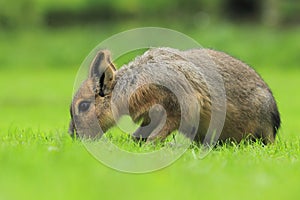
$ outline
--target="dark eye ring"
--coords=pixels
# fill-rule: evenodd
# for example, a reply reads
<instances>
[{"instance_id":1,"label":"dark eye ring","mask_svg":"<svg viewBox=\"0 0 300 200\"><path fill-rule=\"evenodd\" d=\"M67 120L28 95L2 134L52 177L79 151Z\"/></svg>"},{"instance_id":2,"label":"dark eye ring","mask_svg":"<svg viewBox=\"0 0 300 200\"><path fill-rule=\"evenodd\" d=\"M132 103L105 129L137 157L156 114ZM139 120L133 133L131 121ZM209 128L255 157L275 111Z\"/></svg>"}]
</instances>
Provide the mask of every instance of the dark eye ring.
<instances>
[{"instance_id":1,"label":"dark eye ring","mask_svg":"<svg viewBox=\"0 0 300 200\"><path fill-rule=\"evenodd\" d=\"M89 109L91 102L87 101L84 101L80 102L80 103L78 107L79 111L81 112L85 112Z\"/></svg>"}]
</instances>

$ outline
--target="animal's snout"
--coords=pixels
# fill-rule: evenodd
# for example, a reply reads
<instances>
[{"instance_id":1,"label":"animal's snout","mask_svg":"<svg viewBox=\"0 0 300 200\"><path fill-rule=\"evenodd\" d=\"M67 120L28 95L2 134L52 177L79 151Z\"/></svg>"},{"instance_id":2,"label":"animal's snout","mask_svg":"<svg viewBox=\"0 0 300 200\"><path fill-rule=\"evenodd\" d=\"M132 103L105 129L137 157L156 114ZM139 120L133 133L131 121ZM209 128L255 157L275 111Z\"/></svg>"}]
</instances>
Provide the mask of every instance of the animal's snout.
<instances>
[{"instance_id":1,"label":"animal's snout","mask_svg":"<svg viewBox=\"0 0 300 200\"><path fill-rule=\"evenodd\" d=\"M71 119L69 125L69 130L68 131L71 137L74 138L75 138L75 133L76 129L74 124L73 119Z\"/></svg>"}]
</instances>

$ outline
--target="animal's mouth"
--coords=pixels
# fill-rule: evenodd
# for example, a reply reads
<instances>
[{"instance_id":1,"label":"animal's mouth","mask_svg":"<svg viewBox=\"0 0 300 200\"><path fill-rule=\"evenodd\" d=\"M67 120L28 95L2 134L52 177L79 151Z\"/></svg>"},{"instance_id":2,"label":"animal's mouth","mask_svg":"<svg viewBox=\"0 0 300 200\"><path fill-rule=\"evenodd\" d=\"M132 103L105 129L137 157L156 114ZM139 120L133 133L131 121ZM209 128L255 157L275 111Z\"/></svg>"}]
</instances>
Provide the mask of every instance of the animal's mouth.
<instances>
[{"instance_id":1,"label":"animal's mouth","mask_svg":"<svg viewBox=\"0 0 300 200\"><path fill-rule=\"evenodd\" d=\"M100 138L103 134L103 132L98 123L90 123L88 127L82 126L80 125L81 123L78 124L78 121L77 121L72 118L70 121L69 126L68 132L70 136L74 139L95 139ZM75 124L76 122L76 126ZM77 129L76 127L77 125Z\"/></svg>"},{"instance_id":2,"label":"animal's mouth","mask_svg":"<svg viewBox=\"0 0 300 200\"><path fill-rule=\"evenodd\" d=\"M68 131L70 135L73 139L78 138L78 136L75 125L73 119L71 119L69 125L69 130Z\"/></svg>"}]
</instances>

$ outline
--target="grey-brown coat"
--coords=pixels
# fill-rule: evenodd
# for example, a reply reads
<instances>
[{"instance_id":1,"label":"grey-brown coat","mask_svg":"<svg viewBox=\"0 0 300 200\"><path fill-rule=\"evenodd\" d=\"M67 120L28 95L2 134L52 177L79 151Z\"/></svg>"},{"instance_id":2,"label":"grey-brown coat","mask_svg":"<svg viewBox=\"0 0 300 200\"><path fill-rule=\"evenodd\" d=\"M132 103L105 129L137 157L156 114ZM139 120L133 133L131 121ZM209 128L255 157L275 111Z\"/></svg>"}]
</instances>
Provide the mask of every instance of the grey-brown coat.
<instances>
[{"instance_id":1,"label":"grey-brown coat","mask_svg":"<svg viewBox=\"0 0 300 200\"><path fill-rule=\"evenodd\" d=\"M214 74L206 73L213 69L217 71L223 81L226 95L225 99L226 113L225 123L220 135L219 140L231 139L238 142L247 137L261 139L266 143L273 142L280 124L280 118L276 103L269 87L255 71L244 63L222 52L208 49L193 49L184 51L168 48L152 48L128 64L116 70L110 59L110 54L108 50L98 52L90 67L89 76L82 84L73 99L71 106L71 113L70 132L72 136L75 130L81 136L95 137L99 132L99 127L105 132L116 124L116 120L123 114L129 114L135 122L142 121L141 127L132 135L138 138L143 138L149 141L166 138L171 132L179 128L182 117L182 111L175 92L161 85L160 79L175 85L185 81L180 77L175 78L172 73L180 72L193 88L193 94L187 93L196 97L200 106L199 112L200 118L195 140L201 142L203 141L211 119L212 107L212 100L208 85L213 86ZM123 104L128 106L129 113L119 111L117 115L113 114L112 102L119 107ZM156 131L162 120L166 123ZM131 91L137 85L144 85ZM148 112L152 107L156 112ZM158 104L162 106L153 106Z\"/></svg>"}]
</instances>

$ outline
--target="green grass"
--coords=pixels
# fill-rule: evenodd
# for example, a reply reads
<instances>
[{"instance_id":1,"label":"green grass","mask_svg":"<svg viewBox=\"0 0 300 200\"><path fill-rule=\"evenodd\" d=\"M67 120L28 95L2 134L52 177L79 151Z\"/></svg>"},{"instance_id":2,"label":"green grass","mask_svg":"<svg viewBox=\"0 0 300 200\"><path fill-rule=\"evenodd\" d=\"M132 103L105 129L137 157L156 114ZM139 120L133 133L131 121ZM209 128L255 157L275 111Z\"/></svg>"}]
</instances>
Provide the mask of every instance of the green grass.
<instances>
[{"instance_id":1,"label":"green grass","mask_svg":"<svg viewBox=\"0 0 300 200\"><path fill-rule=\"evenodd\" d=\"M298 58L299 28L282 30L268 29L261 27L226 25L188 28L183 25L175 27L196 39L205 46L223 50L240 58L255 67L272 89L278 104L282 119L282 125L275 145L263 146L258 143L253 144L231 145L216 148L205 159L200 159L198 149L192 146L178 161L166 168L149 174L126 174L111 169L100 163L88 153L81 142L72 140L67 133L69 117L69 106L72 96L73 84L78 67L90 50L109 35L133 25L124 25L93 28L74 28L66 30L35 30L16 32L0 32L0 89L0 200L31 199L186 199L291 199L299 199L300 157L299 117L300 109L299 79L300 73ZM136 151L141 147L132 143L132 147L127 144L126 148ZM121 145L127 139L113 140Z\"/></svg>"}]
</instances>

